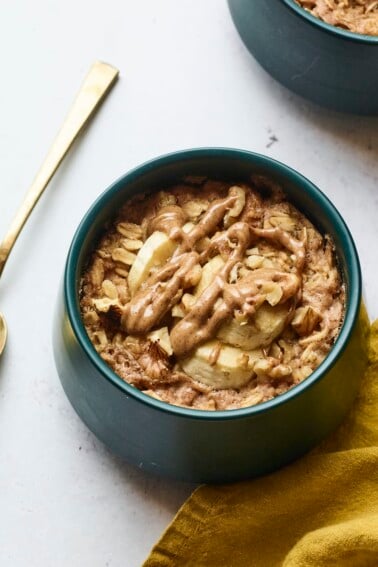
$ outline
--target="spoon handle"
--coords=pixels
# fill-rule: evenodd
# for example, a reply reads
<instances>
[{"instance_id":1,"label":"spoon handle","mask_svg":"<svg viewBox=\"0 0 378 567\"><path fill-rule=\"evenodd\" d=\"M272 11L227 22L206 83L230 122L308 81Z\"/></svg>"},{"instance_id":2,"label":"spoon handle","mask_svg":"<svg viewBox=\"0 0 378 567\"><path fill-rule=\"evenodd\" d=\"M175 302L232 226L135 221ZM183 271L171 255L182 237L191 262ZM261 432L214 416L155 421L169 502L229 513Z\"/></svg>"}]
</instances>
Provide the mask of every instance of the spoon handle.
<instances>
[{"instance_id":1,"label":"spoon handle","mask_svg":"<svg viewBox=\"0 0 378 567\"><path fill-rule=\"evenodd\" d=\"M0 277L11 251L27 219L68 151L86 124L93 115L117 79L119 71L113 66L97 61L90 69L64 122L45 159L15 216L7 233L0 245Z\"/></svg>"}]
</instances>

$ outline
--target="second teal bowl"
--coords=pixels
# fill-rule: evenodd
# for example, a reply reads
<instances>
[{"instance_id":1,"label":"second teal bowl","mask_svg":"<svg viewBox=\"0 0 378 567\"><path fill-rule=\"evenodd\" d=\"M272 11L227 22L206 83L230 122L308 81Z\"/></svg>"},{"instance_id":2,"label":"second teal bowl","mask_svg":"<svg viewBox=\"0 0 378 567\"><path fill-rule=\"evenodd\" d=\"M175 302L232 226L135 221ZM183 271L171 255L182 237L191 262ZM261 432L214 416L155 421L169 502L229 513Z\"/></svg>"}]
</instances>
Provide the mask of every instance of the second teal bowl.
<instances>
[{"instance_id":1,"label":"second teal bowl","mask_svg":"<svg viewBox=\"0 0 378 567\"><path fill-rule=\"evenodd\" d=\"M340 111L359 114L378 115L378 37L356 34L327 24L307 12L293 0L227 0L233 20L242 39L251 53L267 72L289 89L318 104Z\"/></svg>"},{"instance_id":2,"label":"second teal bowl","mask_svg":"<svg viewBox=\"0 0 378 567\"><path fill-rule=\"evenodd\" d=\"M93 433L113 451L137 467L150 472L192 482L226 482L244 479L270 472L288 463L312 448L340 424L355 398L366 362L364 346L364 324L361 315L361 278L359 262L354 243L344 222L330 201L311 182L289 167L261 155L234 149L196 149L163 156L140 166L120 178L103 193L86 214L75 235L69 251L62 285L58 298L54 329L54 352L57 369L64 389L75 410ZM167 404L144 394L117 376L99 356L88 339L80 314L79 303L79 286L83 267L106 222L113 217L127 198L139 192L159 190L186 175L206 175L240 182L250 178L251 173L263 174L282 185L288 198L313 221L320 231L330 234L333 238L346 287L346 315L340 334L329 355L316 371L299 385L274 399L252 407L228 411L212 411L192 410Z\"/></svg>"}]
</instances>

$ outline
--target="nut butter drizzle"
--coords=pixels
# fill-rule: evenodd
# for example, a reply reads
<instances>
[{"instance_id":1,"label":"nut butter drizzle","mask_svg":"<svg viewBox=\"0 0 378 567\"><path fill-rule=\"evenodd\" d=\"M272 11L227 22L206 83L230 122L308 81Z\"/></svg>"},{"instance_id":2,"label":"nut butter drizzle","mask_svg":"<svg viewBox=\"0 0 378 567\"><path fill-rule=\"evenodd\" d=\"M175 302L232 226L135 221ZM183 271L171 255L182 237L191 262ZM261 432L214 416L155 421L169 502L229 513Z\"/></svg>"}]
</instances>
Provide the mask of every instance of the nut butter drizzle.
<instances>
[{"instance_id":1,"label":"nut butter drizzle","mask_svg":"<svg viewBox=\"0 0 378 567\"><path fill-rule=\"evenodd\" d=\"M214 236L207 249L201 253L195 252L195 245L199 240L216 232L226 212L232 208L236 200L231 188L227 197L213 201L200 221L188 232L182 229L187 219L184 211L178 206L163 206L151 224L151 232L158 230L163 231L178 244L176 250L166 264L151 275L130 301L122 310L121 325L129 334L145 334L158 324L174 305L180 301L185 290L196 285L196 268L203 265L211 257L219 253L220 246L226 244L231 245L231 252L224 266L217 274L212 282L197 299L190 312L173 327L170 336L173 352L179 357L184 357L202 343L214 337L220 325L236 311L250 318L267 298L263 291L264 284L274 282L280 285L282 292L279 304L291 299L296 304L301 292L301 275L305 259L305 237L301 240L297 240L280 228L266 229L252 227L247 222L237 221L221 234ZM260 238L276 241L292 252L295 271L288 273L270 268L257 269L232 284L228 283L231 271L236 264L242 261L248 248Z\"/></svg>"}]
</instances>

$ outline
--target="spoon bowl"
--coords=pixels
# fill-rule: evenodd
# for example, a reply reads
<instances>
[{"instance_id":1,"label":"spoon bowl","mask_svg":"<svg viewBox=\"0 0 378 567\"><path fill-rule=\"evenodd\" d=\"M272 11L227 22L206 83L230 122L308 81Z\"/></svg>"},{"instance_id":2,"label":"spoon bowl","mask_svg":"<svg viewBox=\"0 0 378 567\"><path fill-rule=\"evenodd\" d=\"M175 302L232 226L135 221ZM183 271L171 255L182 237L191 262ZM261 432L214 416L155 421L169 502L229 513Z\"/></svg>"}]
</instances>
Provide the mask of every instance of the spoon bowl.
<instances>
[{"instance_id":1,"label":"spoon bowl","mask_svg":"<svg viewBox=\"0 0 378 567\"><path fill-rule=\"evenodd\" d=\"M0 311L0 356L1 356L5 347L6 342L7 338L7 327L5 319L2 313Z\"/></svg>"}]
</instances>

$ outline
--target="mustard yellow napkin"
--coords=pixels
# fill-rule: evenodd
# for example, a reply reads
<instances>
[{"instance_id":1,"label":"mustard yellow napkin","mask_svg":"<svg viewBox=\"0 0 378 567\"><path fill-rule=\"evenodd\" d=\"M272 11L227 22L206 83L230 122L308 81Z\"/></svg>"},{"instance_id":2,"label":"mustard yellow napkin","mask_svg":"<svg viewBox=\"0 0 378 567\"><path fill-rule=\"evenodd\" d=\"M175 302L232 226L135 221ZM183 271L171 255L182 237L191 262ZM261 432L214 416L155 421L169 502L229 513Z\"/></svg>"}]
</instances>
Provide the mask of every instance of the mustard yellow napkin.
<instances>
[{"instance_id":1,"label":"mustard yellow napkin","mask_svg":"<svg viewBox=\"0 0 378 567\"><path fill-rule=\"evenodd\" d=\"M369 340L369 367L363 379L359 397L349 417L336 433L309 455L277 472L262 478L225 486L205 486L198 488L184 505L153 550L143 567L276 567L371 567L378 567L378 320L372 325Z\"/></svg>"}]
</instances>

